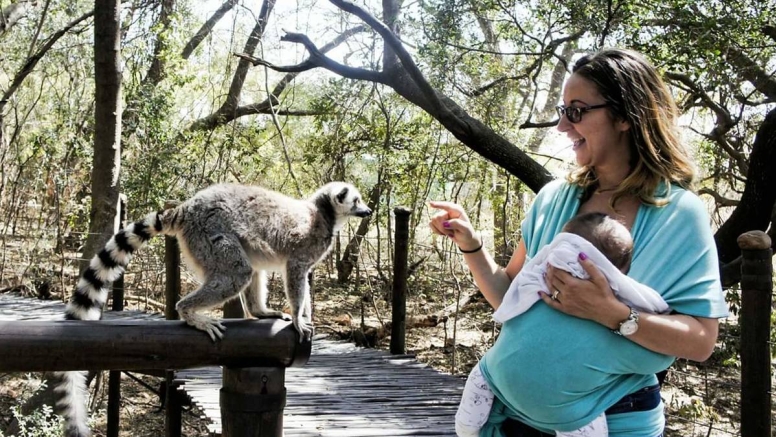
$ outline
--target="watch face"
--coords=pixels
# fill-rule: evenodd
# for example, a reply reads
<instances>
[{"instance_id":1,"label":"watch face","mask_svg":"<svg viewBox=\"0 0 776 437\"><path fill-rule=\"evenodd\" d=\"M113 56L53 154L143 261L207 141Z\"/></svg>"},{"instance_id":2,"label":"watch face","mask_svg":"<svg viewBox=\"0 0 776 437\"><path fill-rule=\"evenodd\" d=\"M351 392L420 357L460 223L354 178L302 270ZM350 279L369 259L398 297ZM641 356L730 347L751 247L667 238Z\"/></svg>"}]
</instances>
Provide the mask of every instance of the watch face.
<instances>
[{"instance_id":1,"label":"watch face","mask_svg":"<svg viewBox=\"0 0 776 437\"><path fill-rule=\"evenodd\" d=\"M619 331L622 335L627 336L631 335L637 332L638 328L638 323L634 320L627 320L623 322L619 328Z\"/></svg>"}]
</instances>

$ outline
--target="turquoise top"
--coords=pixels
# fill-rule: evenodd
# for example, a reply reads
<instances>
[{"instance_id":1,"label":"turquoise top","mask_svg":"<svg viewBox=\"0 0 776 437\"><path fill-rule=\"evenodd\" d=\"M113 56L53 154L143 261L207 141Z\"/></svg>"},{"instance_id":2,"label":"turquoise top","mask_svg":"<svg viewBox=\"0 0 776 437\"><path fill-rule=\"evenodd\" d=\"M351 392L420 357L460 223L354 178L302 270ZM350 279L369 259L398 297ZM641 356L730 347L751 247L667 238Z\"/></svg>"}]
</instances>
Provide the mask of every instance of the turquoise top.
<instances>
[{"instance_id":1,"label":"turquoise top","mask_svg":"<svg viewBox=\"0 0 776 437\"><path fill-rule=\"evenodd\" d=\"M575 430L590 422L624 396L646 386L657 384L655 373L668 368L676 358L650 351L594 322L567 315L539 302L522 315L506 322L495 345L480 362L481 370L497 397L488 422L479 435L491 437L502 436L499 425L507 417L516 418L544 432ZM717 253L705 207L696 195L672 184L669 191L663 187L658 197L667 197L670 203L662 208L641 204L631 231L634 239L633 261L628 276L658 291L674 311L689 315L710 318L727 317L728 310L720 284ZM565 223L577 213L580 205L581 188L557 179L545 186L538 194L522 226L528 258L533 257L544 245L549 244ZM610 437L642 437L659 435L664 427L663 404L653 411L618 414L607 417Z\"/></svg>"}]
</instances>

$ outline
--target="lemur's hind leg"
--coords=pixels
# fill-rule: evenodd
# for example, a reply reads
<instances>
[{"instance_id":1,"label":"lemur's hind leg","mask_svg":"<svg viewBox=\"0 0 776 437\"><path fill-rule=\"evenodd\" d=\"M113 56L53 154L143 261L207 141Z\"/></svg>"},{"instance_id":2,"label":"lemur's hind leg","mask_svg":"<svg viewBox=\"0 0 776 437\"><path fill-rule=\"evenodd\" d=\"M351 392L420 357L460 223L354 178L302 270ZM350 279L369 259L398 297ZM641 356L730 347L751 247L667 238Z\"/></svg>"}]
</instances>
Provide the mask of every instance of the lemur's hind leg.
<instances>
[{"instance_id":1,"label":"lemur's hind leg","mask_svg":"<svg viewBox=\"0 0 776 437\"><path fill-rule=\"evenodd\" d=\"M267 307L268 291L267 284L266 271L260 270L253 273L250 286L243 291L243 295L245 299L246 309L253 317L260 318L281 318L285 320L292 320L291 316L280 311L272 310Z\"/></svg>"},{"instance_id":2,"label":"lemur's hind leg","mask_svg":"<svg viewBox=\"0 0 776 437\"><path fill-rule=\"evenodd\" d=\"M202 286L182 299L177 303L176 308L181 318L188 324L207 333L213 341L222 338L226 328L218 321L197 312L215 307L224 302L239 295L250 283L253 270L245 253L239 241L233 236L226 234L214 234L195 241L187 240L188 250L192 260L201 266L204 279Z\"/></svg>"},{"instance_id":3,"label":"lemur's hind leg","mask_svg":"<svg viewBox=\"0 0 776 437\"><path fill-rule=\"evenodd\" d=\"M309 298L309 289L308 274L311 268L310 264L304 263L300 263L289 260L286 265L285 284L285 291L288 302L291 308L293 324L301 337L308 340L312 337L313 327L309 318L304 317Z\"/></svg>"}]
</instances>

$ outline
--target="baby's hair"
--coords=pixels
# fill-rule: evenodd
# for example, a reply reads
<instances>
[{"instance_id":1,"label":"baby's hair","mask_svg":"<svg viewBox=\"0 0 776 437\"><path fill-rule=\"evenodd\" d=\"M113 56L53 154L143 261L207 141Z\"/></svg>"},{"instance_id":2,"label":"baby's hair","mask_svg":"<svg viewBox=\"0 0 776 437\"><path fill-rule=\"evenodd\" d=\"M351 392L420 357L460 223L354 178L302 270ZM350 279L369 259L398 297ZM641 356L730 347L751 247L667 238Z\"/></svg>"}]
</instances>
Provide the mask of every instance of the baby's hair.
<instances>
[{"instance_id":1,"label":"baby's hair","mask_svg":"<svg viewBox=\"0 0 776 437\"><path fill-rule=\"evenodd\" d=\"M578 215L567 222L563 228L563 232L573 233L587 240L603 253L615 266L623 272L627 272L632 258L633 246L633 241L629 231L623 224L604 213L592 212Z\"/></svg>"}]
</instances>

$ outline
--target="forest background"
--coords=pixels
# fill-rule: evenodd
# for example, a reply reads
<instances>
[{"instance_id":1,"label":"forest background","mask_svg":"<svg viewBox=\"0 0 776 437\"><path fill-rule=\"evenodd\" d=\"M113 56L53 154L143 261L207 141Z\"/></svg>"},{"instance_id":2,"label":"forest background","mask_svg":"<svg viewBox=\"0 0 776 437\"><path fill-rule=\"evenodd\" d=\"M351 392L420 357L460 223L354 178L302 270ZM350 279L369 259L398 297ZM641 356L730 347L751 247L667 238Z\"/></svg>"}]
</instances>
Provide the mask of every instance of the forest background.
<instances>
[{"instance_id":1,"label":"forest background","mask_svg":"<svg viewBox=\"0 0 776 437\"><path fill-rule=\"evenodd\" d=\"M570 143L555 130L562 86L576 57L604 47L627 47L644 53L661 71L681 108L684 137L699 166L698 192L708 202L724 283L733 285L739 278L738 234L755 229L776 233L776 4L757 0L729 1L508 0L256 1L135 0L121 3L114 1L0 0L0 225L2 229L1 286L67 294L79 267L114 232L120 195L126 195L130 220L160 208L167 199L182 199L213 183L229 181L261 185L295 196L305 196L329 180L346 180L359 186L376 214L345 231L330 265L339 284L351 282L354 269L370 270L388 282L393 209L400 205L412 208L410 259L416 279L443 273L450 260L450 242L429 236L427 199L454 200L466 206L497 259L504 264L520 237L519 225L534 193L552 178L564 176L573 165ZM738 294L727 293L735 314ZM415 291L421 300L433 292Z\"/></svg>"}]
</instances>

